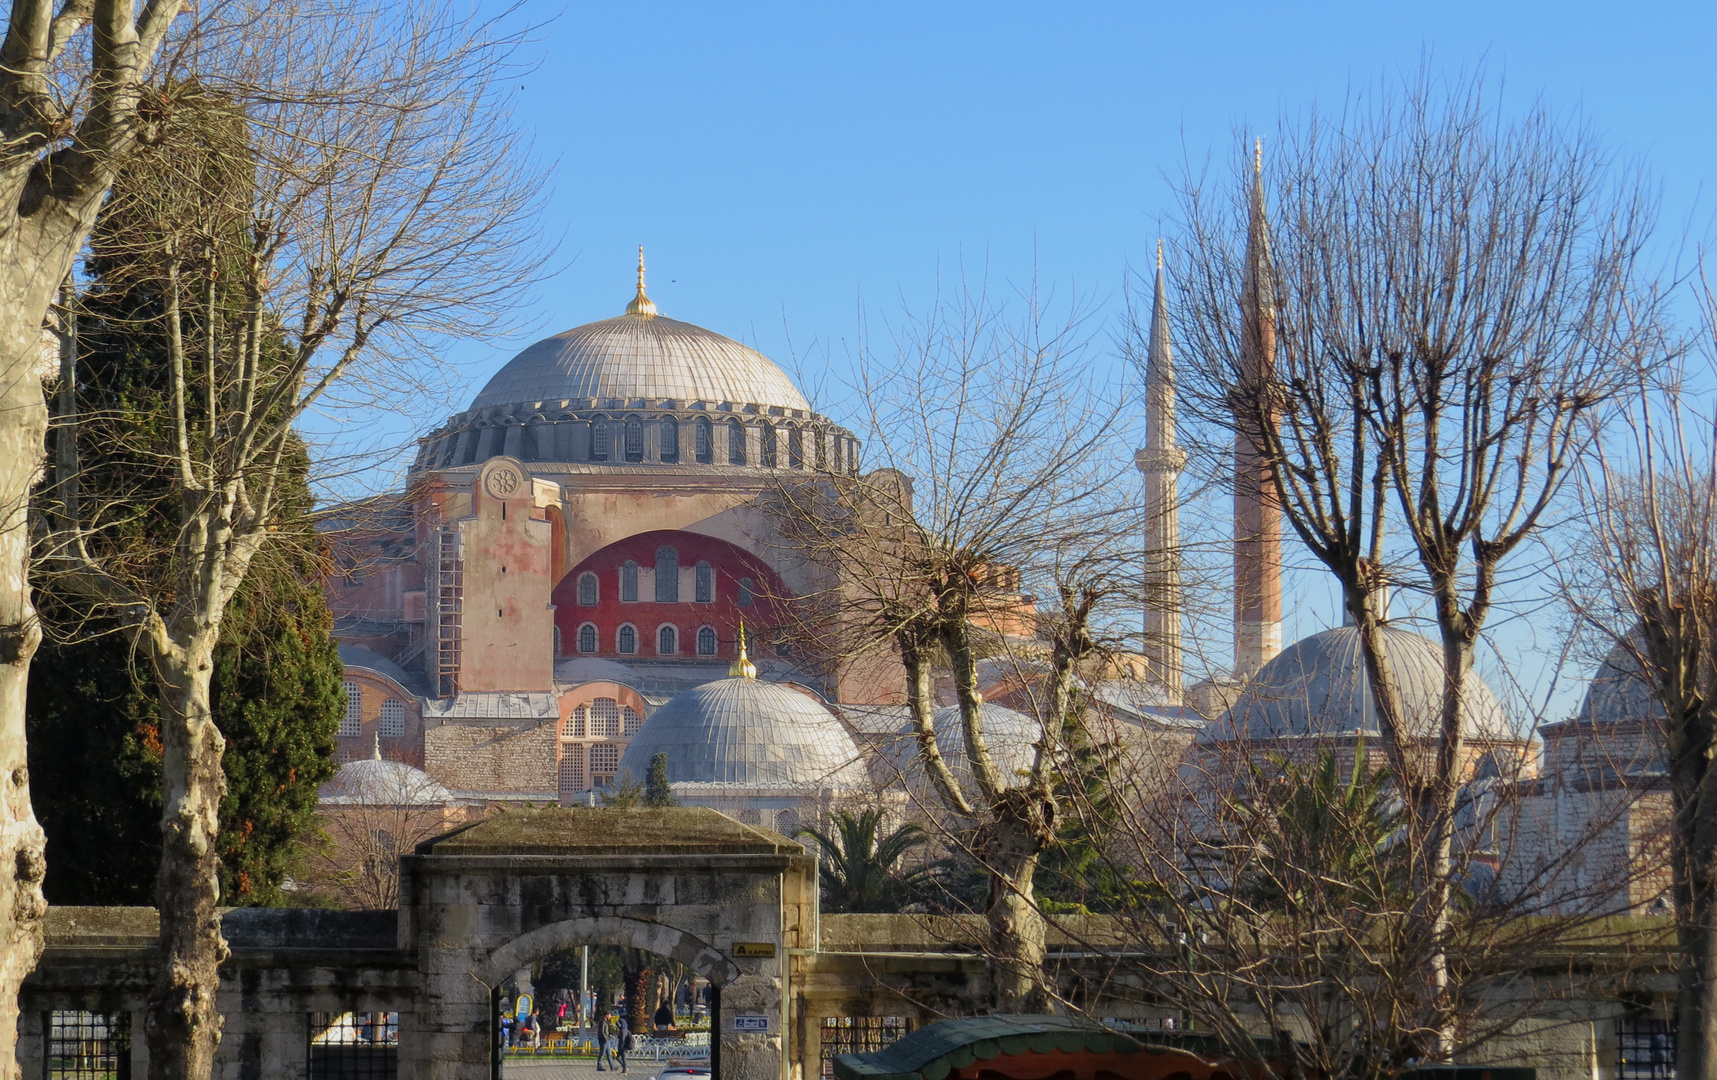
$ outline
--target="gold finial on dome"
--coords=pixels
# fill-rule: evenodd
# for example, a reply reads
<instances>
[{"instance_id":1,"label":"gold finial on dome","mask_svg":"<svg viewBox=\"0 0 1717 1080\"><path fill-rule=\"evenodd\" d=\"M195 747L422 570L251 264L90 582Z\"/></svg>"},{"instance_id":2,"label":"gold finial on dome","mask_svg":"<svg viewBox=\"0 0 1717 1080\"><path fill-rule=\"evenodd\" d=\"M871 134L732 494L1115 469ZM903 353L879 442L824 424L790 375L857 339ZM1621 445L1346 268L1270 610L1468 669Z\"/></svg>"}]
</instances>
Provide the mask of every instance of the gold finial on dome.
<instances>
[{"instance_id":1,"label":"gold finial on dome","mask_svg":"<svg viewBox=\"0 0 1717 1080\"><path fill-rule=\"evenodd\" d=\"M658 313L655 304L647 297L645 289L645 265L643 248L640 244L639 252L636 295L626 308L626 314L654 316Z\"/></svg>"},{"instance_id":2,"label":"gold finial on dome","mask_svg":"<svg viewBox=\"0 0 1717 1080\"><path fill-rule=\"evenodd\" d=\"M757 675L757 669L754 663L748 657L746 646L746 635L743 621L739 623L738 638L738 656L729 669L729 677L736 678L755 679Z\"/></svg>"}]
</instances>

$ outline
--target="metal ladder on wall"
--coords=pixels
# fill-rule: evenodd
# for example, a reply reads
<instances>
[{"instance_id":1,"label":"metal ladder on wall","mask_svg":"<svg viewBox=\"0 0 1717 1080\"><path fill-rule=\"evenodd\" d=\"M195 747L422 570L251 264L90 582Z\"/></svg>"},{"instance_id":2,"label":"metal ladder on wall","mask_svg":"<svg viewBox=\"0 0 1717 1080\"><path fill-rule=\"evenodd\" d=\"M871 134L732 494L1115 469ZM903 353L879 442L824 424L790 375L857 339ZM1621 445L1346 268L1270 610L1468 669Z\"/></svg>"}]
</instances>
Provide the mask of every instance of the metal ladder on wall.
<instances>
[{"instance_id":1,"label":"metal ladder on wall","mask_svg":"<svg viewBox=\"0 0 1717 1080\"><path fill-rule=\"evenodd\" d=\"M435 692L440 699L458 695L462 646L463 564L456 523L446 522L437 526L431 534L432 560L436 581L428 599L434 610L428 613L435 637Z\"/></svg>"}]
</instances>

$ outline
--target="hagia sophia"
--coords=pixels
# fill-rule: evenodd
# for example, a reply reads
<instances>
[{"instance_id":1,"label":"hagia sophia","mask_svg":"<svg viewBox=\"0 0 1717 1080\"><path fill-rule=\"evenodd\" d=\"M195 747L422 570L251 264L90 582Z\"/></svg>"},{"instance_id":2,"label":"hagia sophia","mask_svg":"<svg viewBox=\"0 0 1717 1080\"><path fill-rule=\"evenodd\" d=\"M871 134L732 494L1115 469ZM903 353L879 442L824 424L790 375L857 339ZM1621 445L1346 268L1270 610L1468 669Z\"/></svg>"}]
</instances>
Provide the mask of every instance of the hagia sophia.
<instances>
[{"instance_id":1,"label":"hagia sophia","mask_svg":"<svg viewBox=\"0 0 1717 1080\"><path fill-rule=\"evenodd\" d=\"M863 447L850 431L815 410L783 370L762 354L724 335L662 315L647 295L641 252L635 294L621 315L550 336L517 353L462 411L423 436L402 492L339 509L326 524L339 564L327 587L345 667L348 713L339 731L342 761L394 761L435 799L472 807L532 803L590 804L626 775L638 781L661 752L678 799L789 833L843 803L874 802L912 772L899 674L880 666L804 664L779 632L781 603L831 587L805 560L785 559L760 499L783 474L864 474ZM1130 739L1189 762L1244 742L1272 755L1378 739L1377 722L1354 628L1334 626L1282 647L1281 525L1257 475L1242 459L1235 494L1233 671L1183 687L1176 506L1185 453L1176 445L1173 363L1160 258L1150 340L1141 519L1158 606L1144 612L1146 685L1092 685L1089 697ZM1512 785L1524 796L1512 826L1517 877L1581 847L1567 895L1615 883L1599 902L1620 911L1663 904L1663 879L1616 871L1661 823L1668 797L1654 711L1614 661L1600 672L1576 717L1529 732L1512 722L1494 693L1475 676L1467 711L1470 783ZM1434 731L1442 675L1440 646L1414 631L1391 625L1392 660L1416 730ZM992 742L1005 761L1028 753L1041 728L1006 673L991 665L983 690ZM949 725L947 752L960 756L957 709L943 709L937 723ZM1268 298L1253 290L1250 318L1268 328ZM350 801L357 773L330 786L328 798ZM1260 333L1254 347L1268 364L1271 335ZM1029 627L1030 597L1016 597Z\"/></svg>"}]
</instances>

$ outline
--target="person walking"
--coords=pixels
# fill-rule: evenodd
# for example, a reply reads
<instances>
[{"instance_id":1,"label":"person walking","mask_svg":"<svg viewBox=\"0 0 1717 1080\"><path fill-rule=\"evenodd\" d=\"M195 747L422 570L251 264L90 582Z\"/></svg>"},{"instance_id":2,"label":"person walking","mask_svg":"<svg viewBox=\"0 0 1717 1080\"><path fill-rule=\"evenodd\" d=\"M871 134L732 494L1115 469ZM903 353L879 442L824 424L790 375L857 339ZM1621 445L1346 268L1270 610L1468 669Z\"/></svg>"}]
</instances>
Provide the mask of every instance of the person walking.
<instances>
[{"instance_id":1,"label":"person walking","mask_svg":"<svg viewBox=\"0 0 1717 1080\"><path fill-rule=\"evenodd\" d=\"M622 1016L617 1019L616 1030L617 1058L620 1070L623 1075L628 1072L626 1055L632 1048L632 1036L626 1016Z\"/></svg>"},{"instance_id":2,"label":"person walking","mask_svg":"<svg viewBox=\"0 0 1717 1080\"><path fill-rule=\"evenodd\" d=\"M598 1049L596 1067L596 1071L609 1071L604 1061L612 1061L614 1026L610 1010L603 1009L596 1029Z\"/></svg>"}]
</instances>

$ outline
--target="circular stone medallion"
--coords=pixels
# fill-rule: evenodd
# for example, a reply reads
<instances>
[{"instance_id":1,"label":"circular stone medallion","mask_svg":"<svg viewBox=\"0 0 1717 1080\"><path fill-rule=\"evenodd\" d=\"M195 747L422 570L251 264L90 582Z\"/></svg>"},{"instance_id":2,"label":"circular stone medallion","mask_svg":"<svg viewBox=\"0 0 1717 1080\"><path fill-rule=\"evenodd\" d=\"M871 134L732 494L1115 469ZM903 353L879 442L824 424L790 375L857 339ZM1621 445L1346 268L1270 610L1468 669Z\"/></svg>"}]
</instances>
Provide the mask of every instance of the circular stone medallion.
<instances>
[{"instance_id":1,"label":"circular stone medallion","mask_svg":"<svg viewBox=\"0 0 1717 1080\"><path fill-rule=\"evenodd\" d=\"M485 479L485 488L490 495L498 499L512 498L518 491L521 485L521 480L517 471L511 467L501 466L491 471Z\"/></svg>"}]
</instances>

